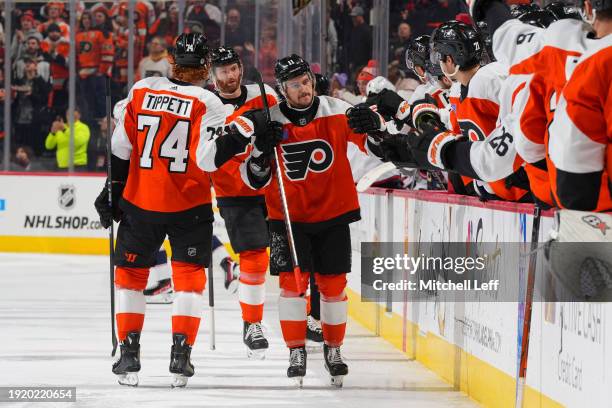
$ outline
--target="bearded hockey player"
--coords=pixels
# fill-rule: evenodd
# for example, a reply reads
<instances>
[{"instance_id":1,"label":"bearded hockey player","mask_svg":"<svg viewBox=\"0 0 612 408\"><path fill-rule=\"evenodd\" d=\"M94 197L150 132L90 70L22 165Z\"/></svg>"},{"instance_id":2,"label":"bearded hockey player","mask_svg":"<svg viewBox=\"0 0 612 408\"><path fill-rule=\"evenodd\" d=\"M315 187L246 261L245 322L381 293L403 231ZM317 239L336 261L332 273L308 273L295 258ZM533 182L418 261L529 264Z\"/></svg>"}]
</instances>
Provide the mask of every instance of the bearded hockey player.
<instances>
[{"instance_id":1,"label":"bearded hockey player","mask_svg":"<svg viewBox=\"0 0 612 408\"><path fill-rule=\"evenodd\" d=\"M112 368L120 384L137 385L140 366L139 342L144 320L145 306L144 293L150 268L155 262L155 256L167 234L172 251L172 275L175 293L172 316L172 345L170 359L170 372L174 375L172 386L185 387L188 378L194 375L194 367L189 358L197 335L203 303L202 293L207 282L204 267L209 262L212 232L212 213L209 174L247 146L250 140L233 130L211 141L212 136L220 134L225 123L225 110L220 100L212 93L200 87L208 77L209 55L206 37L198 33L180 35L176 42L174 58L174 79L151 77L137 82L130 91L124 114L120 117L112 138L112 208L108 203L108 189L104 189L94 203L104 227L108 227L114 219L119 222L115 259L115 285L117 300L116 316L121 355Z\"/></svg>"},{"instance_id":2,"label":"bearded hockey player","mask_svg":"<svg viewBox=\"0 0 612 408\"><path fill-rule=\"evenodd\" d=\"M297 379L300 385L306 372L306 356L305 341L307 325L306 301L298 289L308 287L309 274L314 273L321 295L321 321L323 330L325 367L331 376L333 385L340 386L349 369L342 359L340 348L344 340L347 313L346 276L351 267L351 250L349 224L360 219L359 205L349 163L346 154L348 142L356 143L365 152L365 136L351 132L344 113L351 105L332 97L314 95L315 83L309 64L302 58L294 54L276 61L275 76L286 101L271 109L272 126L280 127L283 136L278 148L283 172L283 178L298 258L303 270L299 286L294 276L288 241L281 204L277 179L272 173L273 142L263 150L257 146L259 140L266 137L264 116L261 112L244 129L246 134L256 134L255 147L249 159L241 168L244 180L254 188L266 187L266 201L270 221L271 243L271 274L278 275L281 290L279 305L280 324L285 342L290 351L288 377ZM320 186L332 184L334 188L324 189Z\"/></svg>"},{"instance_id":3,"label":"bearded hockey player","mask_svg":"<svg viewBox=\"0 0 612 408\"><path fill-rule=\"evenodd\" d=\"M239 278L238 294L243 320L243 341L247 348L247 354L249 358L263 359L269 343L264 336L261 325L263 314L265 294L265 278L268 267L268 258L267 249L269 241L264 191L251 189L242 181L239 170L240 165L248 156L252 147L248 147L243 153L231 159L211 175L212 180L220 213L224 220L232 248L239 256L240 273ZM243 113L250 110L263 108L263 103L258 86L254 84L242 85L243 66L236 51L228 47L219 47L212 53L212 77L215 87L215 92L228 110L228 116L226 120L228 124ZM274 91L267 86L266 95L268 106L274 106L277 102Z\"/></svg>"}]
</instances>

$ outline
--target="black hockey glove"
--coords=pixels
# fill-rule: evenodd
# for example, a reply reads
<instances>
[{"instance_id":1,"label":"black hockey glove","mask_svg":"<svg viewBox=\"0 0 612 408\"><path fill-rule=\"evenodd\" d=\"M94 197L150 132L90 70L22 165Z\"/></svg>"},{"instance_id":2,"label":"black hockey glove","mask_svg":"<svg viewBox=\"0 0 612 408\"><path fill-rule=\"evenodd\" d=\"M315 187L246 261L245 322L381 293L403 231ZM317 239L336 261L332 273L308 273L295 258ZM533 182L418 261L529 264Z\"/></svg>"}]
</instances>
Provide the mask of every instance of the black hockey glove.
<instances>
[{"instance_id":1,"label":"black hockey glove","mask_svg":"<svg viewBox=\"0 0 612 408\"><path fill-rule=\"evenodd\" d=\"M415 168L417 165L409 146L407 136L403 134L392 134L383 138L380 143L380 150L382 153L382 160L392 162L401 167Z\"/></svg>"},{"instance_id":2,"label":"black hockey glove","mask_svg":"<svg viewBox=\"0 0 612 408\"><path fill-rule=\"evenodd\" d=\"M282 123L275 121L267 123L265 130L260 133L256 132L254 144L255 152L254 156L258 156L262 154L268 156L273 154L275 147L283 140L283 132Z\"/></svg>"},{"instance_id":3,"label":"black hockey glove","mask_svg":"<svg viewBox=\"0 0 612 408\"><path fill-rule=\"evenodd\" d=\"M366 104L359 104L350 108L345 112L348 119L348 125L354 132L359 133L377 134L386 130L386 123L382 116L373 110Z\"/></svg>"},{"instance_id":4,"label":"black hockey glove","mask_svg":"<svg viewBox=\"0 0 612 408\"><path fill-rule=\"evenodd\" d=\"M408 135L408 142L415 160L419 168L431 170L432 169L446 169L444 158L444 150L450 143L454 143L456 139L455 135L448 131L446 128L424 122L423 129L420 133L412 132Z\"/></svg>"},{"instance_id":5,"label":"black hockey glove","mask_svg":"<svg viewBox=\"0 0 612 408\"><path fill-rule=\"evenodd\" d=\"M410 106L410 120L409 125L417 130L421 131L423 122L432 122L436 125L442 125L440 117L439 109L435 100L430 94L426 94L424 98L416 101Z\"/></svg>"},{"instance_id":6,"label":"black hockey glove","mask_svg":"<svg viewBox=\"0 0 612 408\"><path fill-rule=\"evenodd\" d=\"M112 188L112 208L109 204L107 183L96 199L94 203L96 210L100 217L101 225L105 228L109 228L114 219L117 223L121 218L122 213L119 207L119 200L122 195L125 185L123 182L114 182L111 184Z\"/></svg>"},{"instance_id":7,"label":"black hockey glove","mask_svg":"<svg viewBox=\"0 0 612 408\"><path fill-rule=\"evenodd\" d=\"M366 104L370 106L376 105L378 113L384 117L402 120L406 119L408 117L410 105L397 93L388 89L383 89L379 94L373 94L366 99Z\"/></svg>"},{"instance_id":8,"label":"black hockey glove","mask_svg":"<svg viewBox=\"0 0 612 408\"><path fill-rule=\"evenodd\" d=\"M260 134L266 131L268 125L268 121L265 112L261 109L251 110L245 112L233 120L232 126L234 126L242 136L249 138L255 135Z\"/></svg>"}]
</instances>

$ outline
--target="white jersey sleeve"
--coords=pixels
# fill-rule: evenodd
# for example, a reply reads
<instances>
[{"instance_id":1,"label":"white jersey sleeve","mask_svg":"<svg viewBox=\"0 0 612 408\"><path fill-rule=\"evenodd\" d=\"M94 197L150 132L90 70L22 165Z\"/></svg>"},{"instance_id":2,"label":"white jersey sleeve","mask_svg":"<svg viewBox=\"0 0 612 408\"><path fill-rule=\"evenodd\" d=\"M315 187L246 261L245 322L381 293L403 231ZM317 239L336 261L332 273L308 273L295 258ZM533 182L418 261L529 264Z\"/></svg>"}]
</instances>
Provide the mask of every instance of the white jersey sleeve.
<instances>
[{"instance_id":1,"label":"white jersey sleeve","mask_svg":"<svg viewBox=\"0 0 612 408\"><path fill-rule=\"evenodd\" d=\"M206 109L199 125L198 140L198 145L196 151L196 161L198 165L202 170L211 172L217 169L215 162L215 158L217 154L217 144L215 140L222 132L225 124L227 111L220 99L214 94L206 90L202 90L203 92L199 99L205 105Z\"/></svg>"}]
</instances>

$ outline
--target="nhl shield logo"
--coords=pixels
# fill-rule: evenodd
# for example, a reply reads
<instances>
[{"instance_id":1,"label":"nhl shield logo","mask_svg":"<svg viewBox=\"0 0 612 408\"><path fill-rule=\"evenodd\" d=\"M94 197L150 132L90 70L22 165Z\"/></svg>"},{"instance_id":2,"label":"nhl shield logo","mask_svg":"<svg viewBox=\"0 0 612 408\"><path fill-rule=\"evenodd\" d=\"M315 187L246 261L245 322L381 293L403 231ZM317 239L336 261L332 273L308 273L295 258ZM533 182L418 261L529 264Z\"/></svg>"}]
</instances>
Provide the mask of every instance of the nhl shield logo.
<instances>
[{"instance_id":1,"label":"nhl shield logo","mask_svg":"<svg viewBox=\"0 0 612 408\"><path fill-rule=\"evenodd\" d=\"M58 203L60 207L65 210L71 210L75 206L76 200L75 190L76 190L74 185L61 185L59 188L59 192Z\"/></svg>"}]
</instances>

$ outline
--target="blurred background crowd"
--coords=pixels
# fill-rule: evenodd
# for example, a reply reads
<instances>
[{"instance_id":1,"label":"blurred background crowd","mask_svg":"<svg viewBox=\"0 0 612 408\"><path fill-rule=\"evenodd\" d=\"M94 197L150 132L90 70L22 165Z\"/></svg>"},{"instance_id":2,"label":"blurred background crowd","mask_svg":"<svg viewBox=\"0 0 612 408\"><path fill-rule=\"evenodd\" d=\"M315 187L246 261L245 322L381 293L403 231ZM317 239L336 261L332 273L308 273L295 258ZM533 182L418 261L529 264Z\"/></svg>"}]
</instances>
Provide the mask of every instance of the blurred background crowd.
<instances>
[{"instance_id":1,"label":"blurred background crowd","mask_svg":"<svg viewBox=\"0 0 612 408\"><path fill-rule=\"evenodd\" d=\"M462 15L458 0L316 0L310 1L252 0L110 1L19 2L2 0L0 26L0 63L4 67L0 79L0 103L7 106L0 113L0 158L3 170L24 171L48 171L72 169L76 171L105 171L106 143L106 116L105 85L110 78L112 103L125 98L130 85L145 76L172 76L169 58L174 40L180 32L205 32L212 46L224 45L234 47L240 54L245 67L245 80L250 79L252 66L260 70L266 83L274 85L273 68L277 58L296 51L312 63L314 71L326 75L329 81L329 94L354 103L360 101L368 81L379 75L386 76L397 89L408 94L418 85L418 80L404 64L405 48L412 37L429 33L442 22ZM70 132L68 108L74 106L74 127ZM74 72L73 91L70 85L71 72Z\"/></svg>"}]
</instances>

